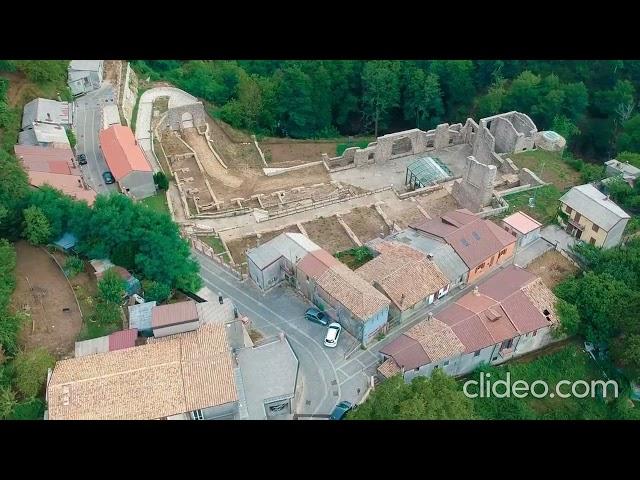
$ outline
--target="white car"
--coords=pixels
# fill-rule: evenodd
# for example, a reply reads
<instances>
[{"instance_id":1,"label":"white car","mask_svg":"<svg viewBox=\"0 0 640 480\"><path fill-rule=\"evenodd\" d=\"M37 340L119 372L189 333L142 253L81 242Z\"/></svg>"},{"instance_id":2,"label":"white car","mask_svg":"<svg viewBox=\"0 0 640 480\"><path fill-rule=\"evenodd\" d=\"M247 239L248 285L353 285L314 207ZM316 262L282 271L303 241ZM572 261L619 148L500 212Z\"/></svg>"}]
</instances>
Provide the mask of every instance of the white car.
<instances>
[{"instance_id":1,"label":"white car","mask_svg":"<svg viewBox=\"0 0 640 480\"><path fill-rule=\"evenodd\" d=\"M333 348L337 346L338 339L342 329L341 324L334 322L329 324L328 329L324 343L325 346Z\"/></svg>"}]
</instances>

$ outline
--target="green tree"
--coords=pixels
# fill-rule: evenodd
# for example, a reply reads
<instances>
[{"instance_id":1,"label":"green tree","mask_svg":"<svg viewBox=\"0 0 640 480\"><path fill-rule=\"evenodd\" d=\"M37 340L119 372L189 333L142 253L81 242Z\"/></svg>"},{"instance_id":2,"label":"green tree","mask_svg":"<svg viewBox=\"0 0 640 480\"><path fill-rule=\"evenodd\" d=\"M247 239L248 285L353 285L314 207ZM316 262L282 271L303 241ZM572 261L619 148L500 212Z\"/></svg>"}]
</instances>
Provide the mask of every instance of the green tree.
<instances>
[{"instance_id":1,"label":"green tree","mask_svg":"<svg viewBox=\"0 0 640 480\"><path fill-rule=\"evenodd\" d=\"M144 293L144 297L146 301L153 301L162 302L168 299L171 294L171 290L168 285L153 281L147 280L142 280L142 286Z\"/></svg>"},{"instance_id":2,"label":"green tree","mask_svg":"<svg viewBox=\"0 0 640 480\"><path fill-rule=\"evenodd\" d=\"M103 275L98 284L98 295L101 300L108 303L120 304L125 293L125 282L120 276L114 268L109 268Z\"/></svg>"},{"instance_id":3,"label":"green tree","mask_svg":"<svg viewBox=\"0 0 640 480\"><path fill-rule=\"evenodd\" d=\"M362 420L433 420L456 419L474 419L475 415L471 400L465 396L456 380L439 370L435 370L429 378L420 376L414 378L410 384L406 385L400 375L394 376L377 387L367 400L348 416L349 419Z\"/></svg>"},{"instance_id":4,"label":"green tree","mask_svg":"<svg viewBox=\"0 0 640 480\"><path fill-rule=\"evenodd\" d=\"M365 64L362 75L364 112L367 116L373 119L374 125L374 136L377 137L379 124L382 120L386 120L386 116L389 110L399 104L400 96L400 86L397 63L392 61L370 61Z\"/></svg>"},{"instance_id":5,"label":"green tree","mask_svg":"<svg viewBox=\"0 0 640 480\"><path fill-rule=\"evenodd\" d=\"M559 327L558 332L565 335L570 336L577 335L580 331L580 316L576 306L561 299L558 299L556 303L556 309L559 320Z\"/></svg>"},{"instance_id":6,"label":"green tree","mask_svg":"<svg viewBox=\"0 0 640 480\"><path fill-rule=\"evenodd\" d=\"M23 235L32 245L40 245L48 243L51 239L51 227L47 218L40 208L36 206L31 206L24 210L23 209L24 221L24 226Z\"/></svg>"},{"instance_id":7,"label":"green tree","mask_svg":"<svg viewBox=\"0 0 640 480\"><path fill-rule=\"evenodd\" d=\"M627 162L639 168L640 168L640 153L636 153L625 151L627 152L622 152L617 155L617 159L621 162Z\"/></svg>"},{"instance_id":8,"label":"green tree","mask_svg":"<svg viewBox=\"0 0 640 480\"><path fill-rule=\"evenodd\" d=\"M618 363L634 378L640 378L640 334L634 334L624 335L612 341L612 352L614 360Z\"/></svg>"},{"instance_id":9,"label":"green tree","mask_svg":"<svg viewBox=\"0 0 640 480\"><path fill-rule=\"evenodd\" d=\"M286 67L278 76L278 89L277 94L279 109L280 127L285 136L290 136L296 138L303 138L312 136L315 130L315 117L313 93L313 89L310 76L304 71L299 63L295 62Z\"/></svg>"},{"instance_id":10,"label":"green tree","mask_svg":"<svg viewBox=\"0 0 640 480\"><path fill-rule=\"evenodd\" d=\"M53 367L55 363L54 357L44 348L38 348L28 351L22 351L14 358L15 376L14 380L16 389L25 398L29 398L38 396L42 389L46 380L48 369Z\"/></svg>"},{"instance_id":11,"label":"green tree","mask_svg":"<svg viewBox=\"0 0 640 480\"><path fill-rule=\"evenodd\" d=\"M153 176L154 182L158 188L160 190L164 191L168 190L169 184L169 182L166 176L162 171L157 171Z\"/></svg>"},{"instance_id":12,"label":"green tree","mask_svg":"<svg viewBox=\"0 0 640 480\"><path fill-rule=\"evenodd\" d=\"M100 325L113 325L118 323L122 320L120 304L99 300L96 306L96 309L90 318L90 321L98 323Z\"/></svg>"},{"instance_id":13,"label":"green tree","mask_svg":"<svg viewBox=\"0 0 640 480\"><path fill-rule=\"evenodd\" d=\"M461 115L467 115L472 105L475 94L475 88L473 80L474 76L474 65L472 61L468 60L436 60L431 63L430 72L438 75L443 93L445 107L447 118L453 119Z\"/></svg>"},{"instance_id":14,"label":"green tree","mask_svg":"<svg viewBox=\"0 0 640 480\"><path fill-rule=\"evenodd\" d=\"M20 330L25 318L23 314L10 314L6 309L0 313L0 344L5 354L11 356L15 355L18 350L18 337Z\"/></svg>"},{"instance_id":15,"label":"green tree","mask_svg":"<svg viewBox=\"0 0 640 480\"><path fill-rule=\"evenodd\" d=\"M554 117L552 124L551 129L559 134L564 137L568 145L575 136L580 135L580 130L575 123L574 123L567 117L563 115L559 114Z\"/></svg>"},{"instance_id":16,"label":"green tree","mask_svg":"<svg viewBox=\"0 0 640 480\"><path fill-rule=\"evenodd\" d=\"M35 83L53 82L60 81L60 79L66 79L69 61L55 60L23 60L14 62L18 70L22 71L27 77L29 79Z\"/></svg>"},{"instance_id":17,"label":"green tree","mask_svg":"<svg viewBox=\"0 0 640 480\"><path fill-rule=\"evenodd\" d=\"M11 238L17 237L21 232L21 223L20 206L23 200L29 193L29 186L27 176L25 171L20 165L16 158L0 148L0 205L5 213L2 222L0 222L0 236L5 236Z\"/></svg>"},{"instance_id":18,"label":"green tree","mask_svg":"<svg viewBox=\"0 0 640 480\"><path fill-rule=\"evenodd\" d=\"M503 110L502 106L506 97L506 90L505 86L506 82L504 79L499 79L491 85L486 95L477 98L476 105L479 117L484 117L494 115L499 113Z\"/></svg>"},{"instance_id":19,"label":"green tree","mask_svg":"<svg viewBox=\"0 0 640 480\"><path fill-rule=\"evenodd\" d=\"M640 151L640 114L636 114L623 124L623 130L618 139L617 146L619 151L633 151L637 152Z\"/></svg>"},{"instance_id":20,"label":"green tree","mask_svg":"<svg viewBox=\"0 0 640 480\"><path fill-rule=\"evenodd\" d=\"M427 119L431 119L430 124L437 124L441 117L444 108L442 102L438 76L434 74L427 74L424 70L418 69L414 69L409 72L404 93L404 118L407 120L412 120L416 122L416 127L420 128L421 121L424 123Z\"/></svg>"}]
</instances>

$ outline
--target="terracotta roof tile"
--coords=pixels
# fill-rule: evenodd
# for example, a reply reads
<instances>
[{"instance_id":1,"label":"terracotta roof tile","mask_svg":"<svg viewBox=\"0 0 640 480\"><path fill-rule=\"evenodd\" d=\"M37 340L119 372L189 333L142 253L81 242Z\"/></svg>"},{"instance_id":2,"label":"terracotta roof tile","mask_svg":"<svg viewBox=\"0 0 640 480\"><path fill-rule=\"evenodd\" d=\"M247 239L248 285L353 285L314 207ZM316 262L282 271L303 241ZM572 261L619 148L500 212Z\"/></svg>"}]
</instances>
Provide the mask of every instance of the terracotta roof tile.
<instances>
[{"instance_id":1,"label":"terracotta roof tile","mask_svg":"<svg viewBox=\"0 0 640 480\"><path fill-rule=\"evenodd\" d=\"M130 128L122 125L114 125L104 130L101 130L99 134L99 141L106 163L117 181L119 181L133 171L152 172L152 169L147 160L141 148L138 144Z\"/></svg>"},{"instance_id":2,"label":"terracotta roof tile","mask_svg":"<svg viewBox=\"0 0 640 480\"><path fill-rule=\"evenodd\" d=\"M236 401L237 397L233 375L231 355L227 344L226 327L222 324L208 324L195 331L158 339L150 339L146 345L61 361L56 364L48 388L49 418L53 420L62 419L157 419L194 410Z\"/></svg>"},{"instance_id":3,"label":"terracotta roof tile","mask_svg":"<svg viewBox=\"0 0 640 480\"><path fill-rule=\"evenodd\" d=\"M383 362L376 370L387 379L401 372L401 370L393 358L389 358Z\"/></svg>"},{"instance_id":4,"label":"terracotta roof tile","mask_svg":"<svg viewBox=\"0 0 640 480\"><path fill-rule=\"evenodd\" d=\"M434 318L433 319L421 321L405 332L404 335L414 339L420 344L432 362L437 362L443 359L455 356L461 353L466 349L449 326Z\"/></svg>"},{"instance_id":5,"label":"terracotta roof tile","mask_svg":"<svg viewBox=\"0 0 640 480\"><path fill-rule=\"evenodd\" d=\"M153 307L152 312L152 324L153 328L164 327L198 320L198 312L196 308L196 303L192 300Z\"/></svg>"}]
</instances>

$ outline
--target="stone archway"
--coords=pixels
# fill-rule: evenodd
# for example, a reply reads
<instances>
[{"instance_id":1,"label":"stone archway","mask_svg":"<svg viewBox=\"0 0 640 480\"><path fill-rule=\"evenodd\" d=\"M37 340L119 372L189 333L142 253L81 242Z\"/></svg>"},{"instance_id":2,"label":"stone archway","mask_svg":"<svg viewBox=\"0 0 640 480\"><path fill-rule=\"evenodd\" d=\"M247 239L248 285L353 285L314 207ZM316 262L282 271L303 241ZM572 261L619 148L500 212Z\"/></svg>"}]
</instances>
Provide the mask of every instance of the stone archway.
<instances>
[{"instance_id":1,"label":"stone archway","mask_svg":"<svg viewBox=\"0 0 640 480\"><path fill-rule=\"evenodd\" d=\"M189 128L193 128L194 126L193 119L193 115L189 112L184 112L181 117L181 124L183 129Z\"/></svg>"}]
</instances>

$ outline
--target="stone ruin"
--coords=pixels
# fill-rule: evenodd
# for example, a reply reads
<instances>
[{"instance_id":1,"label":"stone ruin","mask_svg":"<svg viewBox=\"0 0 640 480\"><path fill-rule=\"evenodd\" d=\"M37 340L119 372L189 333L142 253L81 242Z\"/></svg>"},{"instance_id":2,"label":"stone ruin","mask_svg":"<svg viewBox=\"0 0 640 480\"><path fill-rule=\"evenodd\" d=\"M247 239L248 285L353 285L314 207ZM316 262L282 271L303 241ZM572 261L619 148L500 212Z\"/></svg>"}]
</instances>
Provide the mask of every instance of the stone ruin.
<instances>
[{"instance_id":1,"label":"stone ruin","mask_svg":"<svg viewBox=\"0 0 640 480\"><path fill-rule=\"evenodd\" d=\"M440 124L434 129L426 131L414 129L381 136L364 148L353 147L346 149L342 156L330 158L323 153L323 160L330 171L382 163L402 157L445 148L456 145L467 144L472 147L472 155L468 157L463 178L454 183L452 194L459 204L476 213L491 203L495 181L497 173L512 177L516 175L520 178L520 185L525 183L518 168L506 155L536 148L535 139L539 138L537 127L528 115L514 111L481 119L479 123L470 118L463 124ZM528 174L526 180L531 180L532 176Z\"/></svg>"},{"instance_id":2,"label":"stone ruin","mask_svg":"<svg viewBox=\"0 0 640 480\"><path fill-rule=\"evenodd\" d=\"M187 128L196 127L199 131L206 126L206 114L202 102L170 108L167 112L167 116L163 121L160 127L162 130L169 129L173 131L178 131Z\"/></svg>"}]
</instances>

